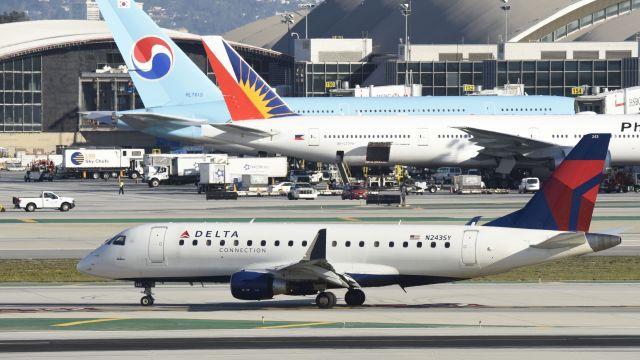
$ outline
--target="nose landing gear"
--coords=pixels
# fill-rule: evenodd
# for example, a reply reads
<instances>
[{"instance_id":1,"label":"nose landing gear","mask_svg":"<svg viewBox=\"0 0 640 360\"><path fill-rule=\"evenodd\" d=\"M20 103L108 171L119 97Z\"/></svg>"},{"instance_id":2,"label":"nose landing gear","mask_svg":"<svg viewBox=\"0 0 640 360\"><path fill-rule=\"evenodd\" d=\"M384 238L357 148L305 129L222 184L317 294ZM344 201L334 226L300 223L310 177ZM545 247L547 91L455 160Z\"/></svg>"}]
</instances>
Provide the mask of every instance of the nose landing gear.
<instances>
[{"instance_id":1,"label":"nose landing gear","mask_svg":"<svg viewBox=\"0 0 640 360\"><path fill-rule=\"evenodd\" d=\"M154 303L154 297L153 299L151 288L155 287L155 283L151 282L136 282L135 285L136 288L143 288L145 289L141 292L146 296L143 296L140 300L140 304L143 306L152 306Z\"/></svg>"}]
</instances>

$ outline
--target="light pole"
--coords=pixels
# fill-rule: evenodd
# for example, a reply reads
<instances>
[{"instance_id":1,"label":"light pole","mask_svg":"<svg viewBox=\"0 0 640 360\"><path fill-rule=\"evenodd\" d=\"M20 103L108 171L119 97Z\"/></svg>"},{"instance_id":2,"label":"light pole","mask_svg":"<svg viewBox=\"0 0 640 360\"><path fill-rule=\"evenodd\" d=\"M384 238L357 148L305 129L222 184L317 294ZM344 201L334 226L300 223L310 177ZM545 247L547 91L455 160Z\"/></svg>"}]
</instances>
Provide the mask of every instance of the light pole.
<instances>
[{"instance_id":1,"label":"light pole","mask_svg":"<svg viewBox=\"0 0 640 360\"><path fill-rule=\"evenodd\" d=\"M504 12L505 14L505 29L504 42L505 44L508 40L508 13L512 6L508 5L509 0L500 0L505 4L500 7Z\"/></svg>"},{"instance_id":2,"label":"light pole","mask_svg":"<svg viewBox=\"0 0 640 360\"><path fill-rule=\"evenodd\" d=\"M299 8L306 9L308 9L307 13L305 16L305 39L308 39L308 18L312 9L316 7L316 4L308 3L302 3L304 4L299 4Z\"/></svg>"},{"instance_id":3,"label":"light pole","mask_svg":"<svg viewBox=\"0 0 640 360\"><path fill-rule=\"evenodd\" d=\"M411 14L412 7L411 4L411 0L407 3L401 3L400 8L402 14L405 18L405 33L404 48L405 72L405 87L408 83L408 73L409 51L408 46L409 46L408 23L408 19Z\"/></svg>"},{"instance_id":4,"label":"light pole","mask_svg":"<svg viewBox=\"0 0 640 360\"><path fill-rule=\"evenodd\" d=\"M287 26L287 32L290 36L290 38L288 41L288 50L290 54L292 53L291 48L292 37L291 32L291 25L294 24L294 15L291 13L284 13L280 15L282 16L281 23L288 25Z\"/></svg>"}]
</instances>

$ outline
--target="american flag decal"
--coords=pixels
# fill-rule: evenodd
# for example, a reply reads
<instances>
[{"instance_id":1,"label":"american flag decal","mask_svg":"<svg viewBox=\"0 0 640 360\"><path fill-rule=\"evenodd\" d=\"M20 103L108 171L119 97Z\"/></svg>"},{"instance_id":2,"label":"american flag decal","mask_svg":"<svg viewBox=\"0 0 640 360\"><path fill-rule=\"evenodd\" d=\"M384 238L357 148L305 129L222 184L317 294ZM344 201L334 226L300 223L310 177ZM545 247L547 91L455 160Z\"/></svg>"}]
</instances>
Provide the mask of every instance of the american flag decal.
<instances>
[{"instance_id":1,"label":"american flag decal","mask_svg":"<svg viewBox=\"0 0 640 360\"><path fill-rule=\"evenodd\" d=\"M410 235L410 240L420 240L420 236L418 235Z\"/></svg>"},{"instance_id":2,"label":"american flag decal","mask_svg":"<svg viewBox=\"0 0 640 360\"><path fill-rule=\"evenodd\" d=\"M304 140L304 134L298 134L296 135L295 136L295 140Z\"/></svg>"}]
</instances>

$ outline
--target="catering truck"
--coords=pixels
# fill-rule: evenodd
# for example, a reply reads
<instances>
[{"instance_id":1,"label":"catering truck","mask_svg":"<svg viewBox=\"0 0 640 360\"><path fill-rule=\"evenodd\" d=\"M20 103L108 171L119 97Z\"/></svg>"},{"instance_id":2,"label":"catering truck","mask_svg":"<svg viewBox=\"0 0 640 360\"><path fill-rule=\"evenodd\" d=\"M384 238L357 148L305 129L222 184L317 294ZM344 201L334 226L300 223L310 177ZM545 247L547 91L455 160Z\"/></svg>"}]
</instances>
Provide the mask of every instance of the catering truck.
<instances>
[{"instance_id":1,"label":"catering truck","mask_svg":"<svg viewBox=\"0 0 640 360\"><path fill-rule=\"evenodd\" d=\"M168 156L160 157L154 160L157 165L151 165L145 164L144 173L144 180L148 183L149 187L157 187L162 184L181 184L198 183L200 175L199 164L204 163L225 163L227 159L227 154L168 154Z\"/></svg>"},{"instance_id":2,"label":"catering truck","mask_svg":"<svg viewBox=\"0 0 640 360\"><path fill-rule=\"evenodd\" d=\"M121 173L132 178L136 178L141 175L138 168L136 168L136 160L142 160L145 153L144 149L91 149L79 148L71 149L69 148L64 150L63 163L63 171L67 176L78 177L87 177L95 179L101 178L106 179L119 176Z\"/></svg>"},{"instance_id":3,"label":"catering truck","mask_svg":"<svg viewBox=\"0 0 640 360\"><path fill-rule=\"evenodd\" d=\"M286 157L230 157L224 162L220 161L215 163L200 164L200 180L198 186L198 193L207 192L207 199L212 192L222 191L230 187L230 185L236 184L236 188L242 188L251 192L253 188L263 184L266 192L269 178L283 178L287 176L288 164Z\"/></svg>"}]
</instances>

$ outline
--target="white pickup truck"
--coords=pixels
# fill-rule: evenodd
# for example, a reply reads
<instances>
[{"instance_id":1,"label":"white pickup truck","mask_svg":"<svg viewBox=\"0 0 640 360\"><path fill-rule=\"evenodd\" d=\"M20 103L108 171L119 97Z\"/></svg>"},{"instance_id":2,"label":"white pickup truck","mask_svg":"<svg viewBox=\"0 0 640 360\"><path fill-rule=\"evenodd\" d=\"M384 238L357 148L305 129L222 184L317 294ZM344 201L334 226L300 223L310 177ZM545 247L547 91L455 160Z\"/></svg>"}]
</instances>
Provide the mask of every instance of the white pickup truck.
<instances>
[{"instance_id":1,"label":"white pickup truck","mask_svg":"<svg viewBox=\"0 0 640 360\"><path fill-rule=\"evenodd\" d=\"M16 209L17 208L23 209L28 212L32 212L38 209L57 209L64 212L69 210L75 207L75 202L73 198L67 197L61 197L52 192L47 191L43 191L40 197L13 197L13 203Z\"/></svg>"}]
</instances>

